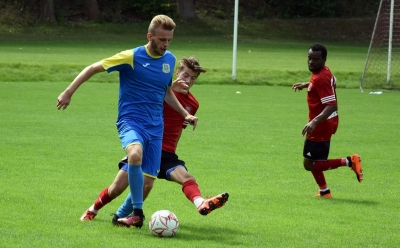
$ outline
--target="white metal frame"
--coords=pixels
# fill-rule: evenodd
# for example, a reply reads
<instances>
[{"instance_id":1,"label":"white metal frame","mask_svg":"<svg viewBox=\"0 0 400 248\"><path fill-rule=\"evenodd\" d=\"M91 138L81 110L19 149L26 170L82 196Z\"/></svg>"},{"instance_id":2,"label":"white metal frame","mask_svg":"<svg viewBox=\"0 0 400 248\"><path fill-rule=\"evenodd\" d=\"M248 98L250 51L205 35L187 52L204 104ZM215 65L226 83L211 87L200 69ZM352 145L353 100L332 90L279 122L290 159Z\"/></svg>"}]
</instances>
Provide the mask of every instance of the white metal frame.
<instances>
[{"instance_id":1,"label":"white metal frame","mask_svg":"<svg viewBox=\"0 0 400 248\"><path fill-rule=\"evenodd\" d=\"M388 52L388 57L387 74L386 83L390 83L391 70L392 50L392 46L393 26L394 4L394 0L391 0L390 13L390 22L389 31ZM378 21L382 6L382 4L384 0L381 0L380 3L372 35L369 47L365 64L363 73L361 78L360 87L360 91L363 92L363 83L366 70L371 49L377 26Z\"/></svg>"},{"instance_id":2,"label":"white metal frame","mask_svg":"<svg viewBox=\"0 0 400 248\"><path fill-rule=\"evenodd\" d=\"M233 45L233 56L232 75L232 79L235 80L236 80L236 66L237 48L237 38L238 20L238 6L239 0L235 0L234 20L234 26Z\"/></svg>"}]
</instances>

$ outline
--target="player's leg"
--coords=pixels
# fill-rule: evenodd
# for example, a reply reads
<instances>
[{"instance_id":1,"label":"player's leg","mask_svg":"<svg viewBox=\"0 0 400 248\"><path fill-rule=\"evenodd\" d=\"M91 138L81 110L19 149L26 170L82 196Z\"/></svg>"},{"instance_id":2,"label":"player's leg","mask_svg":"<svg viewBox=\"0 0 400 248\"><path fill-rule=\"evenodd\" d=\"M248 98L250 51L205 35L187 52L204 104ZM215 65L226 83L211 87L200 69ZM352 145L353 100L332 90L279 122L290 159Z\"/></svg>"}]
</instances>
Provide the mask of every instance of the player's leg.
<instances>
[{"instance_id":1,"label":"player's leg","mask_svg":"<svg viewBox=\"0 0 400 248\"><path fill-rule=\"evenodd\" d=\"M182 185L182 190L186 197L192 202L196 205L195 199L199 199L196 202L199 202L196 207L198 207L204 199L201 196L200 190L198 186L194 177L187 172L187 168L185 166L185 162L178 159L178 156L174 153L163 151L162 152L160 170L158 174L158 179L164 179L168 181L172 181Z\"/></svg>"},{"instance_id":2,"label":"player's leg","mask_svg":"<svg viewBox=\"0 0 400 248\"><path fill-rule=\"evenodd\" d=\"M125 161L126 157L119 162L120 169L113 182L110 186L102 190L92 206L90 206L80 218L81 221L89 221L94 219L100 209L117 197L128 187L128 182L127 165Z\"/></svg>"},{"instance_id":3,"label":"player's leg","mask_svg":"<svg viewBox=\"0 0 400 248\"><path fill-rule=\"evenodd\" d=\"M155 177L151 177L147 175L145 175L144 178L143 196L143 201L145 201L149 195L153 187L155 179Z\"/></svg>"},{"instance_id":4,"label":"player's leg","mask_svg":"<svg viewBox=\"0 0 400 248\"><path fill-rule=\"evenodd\" d=\"M336 169L340 167L347 166L355 172L357 179L360 183L363 179L363 174L361 166L361 159L359 155L355 154L348 156L344 158L330 159L324 157L329 153L330 145L330 141L325 142L311 142L314 143L314 156L315 157L314 162L310 168L309 164L306 168L308 167L310 171L316 170L323 171Z\"/></svg>"},{"instance_id":5,"label":"player's leg","mask_svg":"<svg viewBox=\"0 0 400 248\"><path fill-rule=\"evenodd\" d=\"M229 195L228 193L224 193L214 197L208 199L204 199L201 195L199 187L196 181L195 177L188 173L187 169L184 161L178 159L178 157L175 153L171 153L163 151L162 153L160 169L160 173L158 174L158 178L164 179L175 182L182 185L182 191L188 199L195 205L198 210L200 214L205 215L209 214L213 210L221 207L225 204L228 199Z\"/></svg>"},{"instance_id":6,"label":"player's leg","mask_svg":"<svg viewBox=\"0 0 400 248\"><path fill-rule=\"evenodd\" d=\"M141 164L141 173L145 174L149 179L150 181L156 178L160 167L161 151L162 139L152 139L151 142L146 142L146 148L143 152L143 161ZM136 194L139 195L136 188L135 194L134 194L130 179L129 178L129 182L131 190L131 194L133 209L133 214L127 217L128 218L118 219L119 222L123 222L130 226L143 227L144 215L142 208L143 200L143 190L147 190L150 192L153 185L153 182L147 184L145 189L143 174L141 175L143 180L140 188L141 192L141 204L139 204L139 199L135 195ZM128 172L129 176L131 175L129 170ZM129 160L129 154L128 157Z\"/></svg>"},{"instance_id":7,"label":"player's leg","mask_svg":"<svg viewBox=\"0 0 400 248\"><path fill-rule=\"evenodd\" d=\"M133 122L119 121L117 125L119 135L122 146L126 153L128 158L128 178L129 186L133 208L135 208L142 211L143 199L143 187L144 181L142 169L142 164L144 148L148 141L146 134L142 132L140 128L137 128L137 124ZM140 227L144 224L141 220L136 223Z\"/></svg>"},{"instance_id":8,"label":"player's leg","mask_svg":"<svg viewBox=\"0 0 400 248\"><path fill-rule=\"evenodd\" d=\"M194 177L187 172L186 168L182 165L177 165L167 170L166 180L172 181L182 185L182 191L185 195L189 201L193 202L196 206L197 207L201 204L204 199L201 197L201 193L198 185Z\"/></svg>"},{"instance_id":9,"label":"player's leg","mask_svg":"<svg viewBox=\"0 0 400 248\"><path fill-rule=\"evenodd\" d=\"M125 169L121 169L117 175L112 185L109 186L108 191L109 198L114 199L124 192L124 191L128 186L129 184L128 179L128 175L127 171L128 167L126 164Z\"/></svg>"},{"instance_id":10,"label":"player's leg","mask_svg":"<svg viewBox=\"0 0 400 248\"><path fill-rule=\"evenodd\" d=\"M304 164L305 169L310 171L317 170L323 171L335 169L341 166L346 166L346 158L340 159L332 159L328 160L328 158L330 147L330 141L321 142L317 142L311 141L306 139L304 146L303 155L305 159Z\"/></svg>"},{"instance_id":11,"label":"player's leg","mask_svg":"<svg viewBox=\"0 0 400 248\"><path fill-rule=\"evenodd\" d=\"M143 201L143 192L144 180L142 168L142 158L143 150L141 144L130 144L126 149L128 157L128 178L132 208L139 212L139 217L135 219L132 219L132 223L129 224L139 227L143 226L143 213L142 209Z\"/></svg>"},{"instance_id":12,"label":"player's leg","mask_svg":"<svg viewBox=\"0 0 400 248\"><path fill-rule=\"evenodd\" d=\"M153 163L155 159L157 164L155 165L154 178L156 177L159 166L161 153L161 139L157 140L150 139L147 134L143 132L141 128L137 128L138 123L128 123L124 121L119 121L117 124L119 135L123 149L126 151L128 159L128 180L130 191L130 195L129 195L134 213L136 217L129 219L129 224L141 228L143 225L144 216L142 208L143 202L144 176L143 177L144 169L148 170L149 163ZM158 158L154 158L152 153L154 149L152 143L155 142L158 148ZM118 220L118 215L114 214L113 222L114 224L114 219Z\"/></svg>"},{"instance_id":13,"label":"player's leg","mask_svg":"<svg viewBox=\"0 0 400 248\"><path fill-rule=\"evenodd\" d=\"M225 205L228 200L229 196L226 192L210 198L204 199L201 195L200 190L195 178L187 172L186 168L181 165L172 168L169 174L171 180L178 183L182 185L182 191L189 200L196 206L196 208L201 215L207 215L214 210L219 208Z\"/></svg>"},{"instance_id":14,"label":"player's leg","mask_svg":"<svg viewBox=\"0 0 400 248\"><path fill-rule=\"evenodd\" d=\"M133 218L129 218L136 215L137 216L138 215L134 210L132 203L131 194L129 193L124 202L119 208L117 212L114 215L112 221L113 224L119 226L130 226L135 219L139 219L137 217ZM154 178L146 176L144 176L144 185L143 190L144 200L146 199L148 195L149 195L154 183ZM144 220L144 216L143 214L143 218Z\"/></svg>"},{"instance_id":15,"label":"player's leg","mask_svg":"<svg viewBox=\"0 0 400 248\"><path fill-rule=\"evenodd\" d=\"M303 150L303 156L304 158L303 163L304 167L307 171L311 171L314 178L319 187L319 193L314 197L333 198L327 184L326 181L323 170L320 170L315 167L315 161L326 161L328 157L329 153L329 142L315 142L305 139Z\"/></svg>"},{"instance_id":16,"label":"player's leg","mask_svg":"<svg viewBox=\"0 0 400 248\"><path fill-rule=\"evenodd\" d=\"M361 164L361 158L358 154L354 154L350 156L345 157L347 158L330 159L322 161L315 161L314 164L314 169L322 171L331 170L335 169L339 167L348 166L352 170L355 172L357 180L360 182L363 180L363 174Z\"/></svg>"}]
</instances>

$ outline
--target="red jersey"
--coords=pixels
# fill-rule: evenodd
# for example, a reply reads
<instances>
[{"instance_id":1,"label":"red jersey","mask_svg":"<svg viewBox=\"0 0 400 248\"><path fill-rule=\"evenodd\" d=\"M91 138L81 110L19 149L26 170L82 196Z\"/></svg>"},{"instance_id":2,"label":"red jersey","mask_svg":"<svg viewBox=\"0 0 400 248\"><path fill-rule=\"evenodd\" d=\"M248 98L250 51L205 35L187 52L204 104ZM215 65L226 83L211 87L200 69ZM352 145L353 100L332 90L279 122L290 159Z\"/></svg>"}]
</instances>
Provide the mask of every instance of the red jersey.
<instances>
[{"instance_id":1,"label":"red jersey","mask_svg":"<svg viewBox=\"0 0 400 248\"><path fill-rule=\"evenodd\" d=\"M332 74L330 70L326 65L318 72L313 72L309 83L308 90L307 99L309 110L309 121L313 120L317 116L322 112L326 105L330 105L337 104L336 93L336 78ZM312 141L321 142L330 140L331 136L336 132L338 125L338 114L336 110L324 121L317 124L315 128L311 134L307 135L307 139Z\"/></svg>"},{"instance_id":2,"label":"red jersey","mask_svg":"<svg viewBox=\"0 0 400 248\"><path fill-rule=\"evenodd\" d=\"M162 150L168 152L175 153L176 149L182 130L186 128L189 123L185 121L184 117L164 101L164 109L163 113L164 117L164 129L162 145ZM186 109L191 115L195 115L199 107L199 104L195 97L189 92L187 96L181 93L174 92L175 95L185 110Z\"/></svg>"}]
</instances>

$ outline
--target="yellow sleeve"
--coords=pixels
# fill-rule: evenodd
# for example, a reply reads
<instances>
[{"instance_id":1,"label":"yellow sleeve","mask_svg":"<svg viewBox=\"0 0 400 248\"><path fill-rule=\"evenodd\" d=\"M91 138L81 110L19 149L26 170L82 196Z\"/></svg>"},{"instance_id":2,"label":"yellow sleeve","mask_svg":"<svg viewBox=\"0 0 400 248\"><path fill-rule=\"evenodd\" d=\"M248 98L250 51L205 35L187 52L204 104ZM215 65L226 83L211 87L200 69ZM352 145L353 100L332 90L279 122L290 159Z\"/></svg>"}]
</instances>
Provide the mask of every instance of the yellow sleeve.
<instances>
[{"instance_id":1,"label":"yellow sleeve","mask_svg":"<svg viewBox=\"0 0 400 248\"><path fill-rule=\"evenodd\" d=\"M134 59L133 50L127 50L116 54L114 56L101 60L100 62L104 69L108 71L110 68L117 67L123 65L130 65L130 66L133 70L133 63Z\"/></svg>"}]
</instances>

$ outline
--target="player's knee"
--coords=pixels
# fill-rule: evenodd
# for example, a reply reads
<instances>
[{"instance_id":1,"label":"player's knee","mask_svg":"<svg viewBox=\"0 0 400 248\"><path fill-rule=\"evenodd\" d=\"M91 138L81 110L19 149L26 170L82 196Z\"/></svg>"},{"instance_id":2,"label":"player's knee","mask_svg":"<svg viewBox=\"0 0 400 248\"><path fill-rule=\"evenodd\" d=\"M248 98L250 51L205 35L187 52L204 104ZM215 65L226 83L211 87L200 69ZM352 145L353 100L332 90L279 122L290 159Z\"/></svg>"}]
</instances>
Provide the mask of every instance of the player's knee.
<instances>
[{"instance_id":1,"label":"player's knee","mask_svg":"<svg viewBox=\"0 0 400 248\"><path fill-rule=\"evenodd\" d=\"M173 181L178 183L182 185L184 183L188 181L192 181L196 182L196 181L195 177L188 173L184 167L183 166L179 166L174 170L172 171L170 175L171 181Z\"/></svg>"},{"instance_id":2,"label":"player's knee","mask_svg":"<svg viewBox=\"0 0 400 248\"><path fill-rule=\"evenodd\" d=\"M187 174L185 178L185 181L190 181L188 180L192 181L196 182L196 181L195 177L189 174Z\"/></svg>"},{"instance_id":3,"label":"player's knee","mask_svg":"<svg viewBox=\"0 0 400 248\"><path fill-rule=\"evenodd\" d=\"M305 170L310 171L312 171L314 169L313 162L314 161L308 160L304 160L303 163Z\"/></svg>"},{"instance_id":4,"label":"player's knee","mask_svg":"<svg viewBox=\"0 0 400 248\"><path fill-rule=\"evenodd\" d=\"M128 163L131 165L141 165L142 163L142 154L140 152L136 151L131 151L128 155Z\"/></svg>"}]
</instances>

